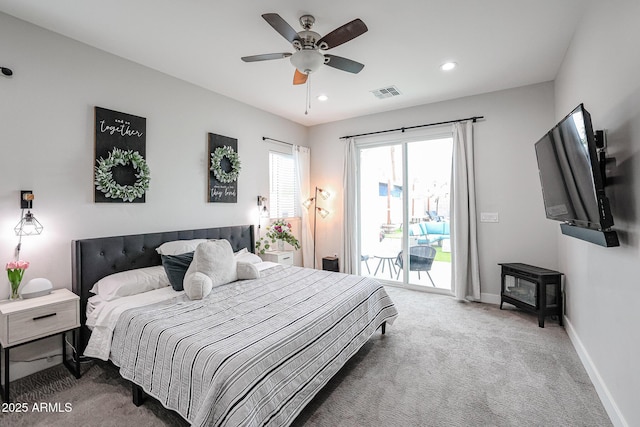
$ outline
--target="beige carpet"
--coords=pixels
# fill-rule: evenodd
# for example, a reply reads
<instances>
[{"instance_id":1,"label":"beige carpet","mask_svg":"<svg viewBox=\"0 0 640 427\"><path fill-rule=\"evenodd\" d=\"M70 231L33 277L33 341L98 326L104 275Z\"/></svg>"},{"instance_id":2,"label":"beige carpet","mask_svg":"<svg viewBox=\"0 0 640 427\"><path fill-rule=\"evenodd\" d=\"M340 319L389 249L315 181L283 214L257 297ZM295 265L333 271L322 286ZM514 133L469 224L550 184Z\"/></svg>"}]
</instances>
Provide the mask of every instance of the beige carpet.
<instances>
[{"instance_id":1,"label":"beige carpet","mask_svg":"<svg viewBox=\"0 0 640 427\"><path fill-rule=\"evenodd\" d=\"M307 407L294 422L294 426L562 426L607 426L611 424L564 330L554 320L548 319L544 329L538 327L536 317L513 308L502 310L490 305L458 302L449 297L422 293L395 288L387 288L400 313L395 325L388 327L386 336L376 333L362 349ZM166 410L152 399L139 408L131 403L130 385L118 376L116 368L106 363L85 364L83 377L77 381L62 367L54 367L11 384L13 402L28 404L28 413L0 413L0 426L182 426L187 424L179 415ZM33 403L49 402L48 412L33 412Z\"/></svg>"}]
</instances>

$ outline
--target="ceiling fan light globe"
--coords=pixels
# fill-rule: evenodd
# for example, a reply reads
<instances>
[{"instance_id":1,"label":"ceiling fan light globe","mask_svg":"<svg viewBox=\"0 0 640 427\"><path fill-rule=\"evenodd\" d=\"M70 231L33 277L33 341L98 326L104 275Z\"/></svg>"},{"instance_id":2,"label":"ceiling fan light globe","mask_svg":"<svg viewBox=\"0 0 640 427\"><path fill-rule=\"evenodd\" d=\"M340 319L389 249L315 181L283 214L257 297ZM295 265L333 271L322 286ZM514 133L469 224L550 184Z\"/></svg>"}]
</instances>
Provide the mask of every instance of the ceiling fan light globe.
<instances>
[{"instance_id":1,"label":"ceiling fan light globe","mask_svg":"<svg viewBox=\"0 0 640 427\"><path fill-rule=\"evenodd\" d=\"M325 60L324 56L316 50L302 50L294 53L290 58L291 64L302 73L307 74L315 72L324 64Z\"/></svg>"}]
</instances>

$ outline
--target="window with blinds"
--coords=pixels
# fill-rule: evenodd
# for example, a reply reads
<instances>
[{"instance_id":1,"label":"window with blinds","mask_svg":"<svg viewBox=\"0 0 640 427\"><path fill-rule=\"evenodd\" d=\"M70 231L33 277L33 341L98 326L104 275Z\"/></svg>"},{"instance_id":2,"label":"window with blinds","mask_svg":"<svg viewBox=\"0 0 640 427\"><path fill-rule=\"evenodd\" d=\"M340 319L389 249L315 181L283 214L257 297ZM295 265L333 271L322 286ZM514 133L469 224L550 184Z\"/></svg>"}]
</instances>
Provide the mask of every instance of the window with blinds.
<instances>
[{"instance_id":1,"label":"window with blinds","mask_svg":"<svg viewBox=\"0 0 640 427\"><path fill-rule=\"evenodd\" d=\"M274 152L269 152L270 168L270 194L269 201L271 218L277 218L300 217L299 187L295 174L293 155Z\"/></svg>"}]
</instances>

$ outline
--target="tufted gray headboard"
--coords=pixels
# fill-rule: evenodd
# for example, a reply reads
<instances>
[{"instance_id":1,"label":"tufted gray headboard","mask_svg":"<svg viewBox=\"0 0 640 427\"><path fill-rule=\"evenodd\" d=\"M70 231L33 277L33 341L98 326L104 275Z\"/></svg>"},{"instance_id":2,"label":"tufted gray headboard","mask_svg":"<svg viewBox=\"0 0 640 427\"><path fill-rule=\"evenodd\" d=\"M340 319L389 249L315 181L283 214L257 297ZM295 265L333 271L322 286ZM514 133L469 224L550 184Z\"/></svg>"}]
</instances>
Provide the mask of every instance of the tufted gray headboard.
<instances>
[{"instance_id":1,"label":"tufted gray headboard","mask_svg":"<svg viewBox=\"0 0 640 427\"><path fill-rule=\"evenodd\" d=\"M153 233L77 240L72 242L72 291L80 296L80 313L81 323L80 338L78 348L80 355L84 351L91 332L85 325L86 321L86 307L88 298L93 295L89 291L97 281L106 276L118 272L157 265L161 265L161 256L154 250L164 242L179 240L186 240L199 238L212 239L227 239L235 252L246 247L250 252L254 252L255 244L254 225L243 225L203 229Z\"/></svg>"}]
</instances>

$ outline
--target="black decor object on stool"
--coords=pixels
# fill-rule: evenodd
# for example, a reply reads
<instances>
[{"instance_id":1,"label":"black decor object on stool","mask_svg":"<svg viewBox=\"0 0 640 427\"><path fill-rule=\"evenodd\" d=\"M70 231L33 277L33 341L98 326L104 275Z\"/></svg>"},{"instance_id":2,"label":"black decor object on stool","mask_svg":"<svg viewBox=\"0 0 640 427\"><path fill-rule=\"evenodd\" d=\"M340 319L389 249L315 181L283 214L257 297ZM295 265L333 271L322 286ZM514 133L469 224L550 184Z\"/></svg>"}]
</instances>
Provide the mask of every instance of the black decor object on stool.
<instances>
[{"instance_id":1,"label":"black decor object on stool","mask_svg":"<svg viewBox=\"0 0 640 427\"><path fill-rule=\"evenodd\" d=\"M322 266L323 270L330 271L339 272L339 259L336 257L324 257L322 260Z\"/></svg>"}]
</instances>

